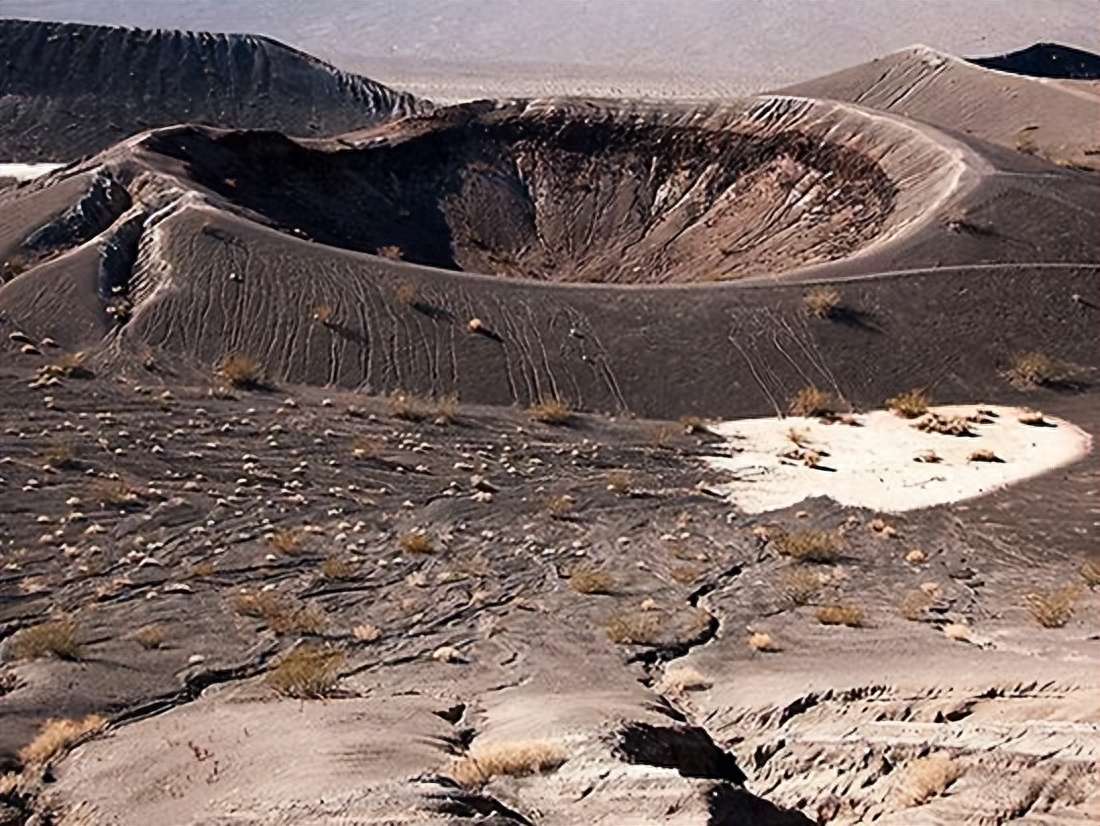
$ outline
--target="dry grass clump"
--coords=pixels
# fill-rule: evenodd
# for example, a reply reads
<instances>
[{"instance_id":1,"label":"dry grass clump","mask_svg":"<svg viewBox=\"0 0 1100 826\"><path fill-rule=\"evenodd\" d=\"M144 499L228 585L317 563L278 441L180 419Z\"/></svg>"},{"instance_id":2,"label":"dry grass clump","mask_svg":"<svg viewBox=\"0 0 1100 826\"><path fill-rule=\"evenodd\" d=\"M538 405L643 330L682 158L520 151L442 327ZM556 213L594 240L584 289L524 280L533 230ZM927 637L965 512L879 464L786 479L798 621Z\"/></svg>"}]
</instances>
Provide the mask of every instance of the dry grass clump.
<instances>
[{"instance_id":1,"label":"dry grass clump","mask_svg":"<svg viewBox=\"0 0 1100 826\"><path fill-rule=\"evenodd\" d=\"M569 752L561 742L547 740L524 740L520 741L504 741L475 746L466 754L454 761L449 772L452 779L463 787L472 788L483 785L496 776L507 776L518 777L555 770L568 760Z\"/></svg>"},{"instance_id":2,"label":"dry grass clump","mask_svg":"<svg viewBox=\"0 0 1100 826\"><path fill-rule=\"evenodd\" d=\"M140 492L123 479L96 479L86 487L86 498L90 501L105 507L117 507L136 503L141 497Z\"/></svg>"},{"instance_id":3,"label":"dry grass clump","mask_svg":"<svg viewBox=\"0 0 1100 826\"><path fill-rule=\"evenodd\" d=\"M840 305L841 295L835 288L828 286L817 286L805 293L802 298L803 307L808 314L817 318L830 318Z\"/></svg>"},{"instance_id":4,"label":"dry grass clump","mask_svg":"<svg viewBox=\"0 0 1100 826\"><path fill-rule=\"evenodd\" d=\"M428 418L430 409L427 402L415 394L404 390L397 390L389 396L387 401L389 413L393 417L401 420L417 422Z\"/></svg>"},{"instance_id":5,"label":"dry grass clump","mask_svg":"<svg viewBox=\"0 0 1100 826\"><path fill-rule=\"evenodd\" d=\"M453 394L448 394L435 399L434 419L435 424L445 426L451 424L457 416L459 411L459 404L457 395Z\"/></svg>"},{"instance_id":6,"label":"dry grass clump","mask_svg":"<svg viewBox=\"0 0 1100 826\"><path fill-rule=\"evenodd\" d=\"M384 245L377 249L376 254L381 257L391 260L403 260L403 251L398 245Z\"/></svg>"},{"instance_id":7,"label":"dry grass clump","mask_svg":"<svg viewBox=\"0 0 1100 826\"><path fill-rule=\"evenodd\" d=\"M321 564L320 568L322 576L327 579L334 580L346 580L354 578L358 570L358 566L351 562L337 555L328 555Z\"/></svg>"},{"instance_id":8,"label":"dry grass clump","mask_svg":"<svg viewBox=\"0 0 1100 826\"><path fill-rule=\"evenodd\" d=\"M78 660L81 650L81 645L78 639L78 630L75 621L69 617L60 617L18 631L8 640L8 652L12 658L20 660L31 660L51 656L67 660Z\"/></svg>"},{"instance_id":9,"label":"dry grass clump","mask_svg":"<svg viewBox=\"0 0 1100 826\"><path fill-rule=\"evenodd\" d=\"M607 631L608 638L614 643L628 645L639 645L652 644L658 639L661 629L661 617L654 612L626 612L613 615L608 622Z\"/></svg>"},{"instance_id":10,"label":"dry grass clump","mask_svg":"<svg viewBox=\"0 0 1100 826\"><path fill-rule=\"evenodd\" d=\"M93 377L93 373L85 367L86 353L82 352L63 353L53 362L38 369L37 375L40 379L59 378L57 379L72 378L85 379Z\"/></svg>"},{"instance_id":11,"label":"dry grass clump","mask_svg":"<svg viewBox=\"0 0 1100 826\"><path fill-rule=\"evenodd\" d=\"M266 540L271 547L280 553L287 556L292 556L300 551L303 534L302 530L298 528L286 528L281 529L266 537Z\"/></svg>"},{"instance_id":12,"label":"dry grass clump","mask_svg":"<svg viewBox=\"0 0 1100 826\"><path fill-rule=\"evenodd\" d=\"M713 681L703 675L695 669L688 666L681 666L667 669L664 673L658 685L658 692L678 696L690 691L699 691L706 690L712 687Z\"/></svg>"},{"instance_id":13,"label":"dry grass clump","mask_svg":"<svg viewBox=\"0 0 1100 826\"><path fill-rule=\"evenodd\" d=\"M326 302L318 305L314 308L311 314L311 319L316 322L324 326L328 326L331 322L334 314L334 310L331 304Z\"/></svg>"},{"instance_id":14,"label":"dry grass clump","mask_svg":"<svg viewBox=\"0 0 1100 826\"><path fill-rule=\"evenodd\" d=\"M812 385L801 389L790 401L788 411L789 415L808 417L828 417L836 415L839 405L831 393L819 389Z\"/></svg>"},{"instance_id":15,"label":"dry grass clump","mask_svg":"<svg viewBox=\"0 0 1100 826\"><path fill-rule=\"evenodd\" d=\"M203 560L191 566L189 573L190 577L200 579L210 577L215 573L216 568L214 560Z\"/></svg>"},{"instance_id":16,"label":"dry grass clump","mask_svg":"<svg viewBox=\"0 0 1100 826\"><path fill-rule=\"evenodd\" d=\"M418 301L418 291L415 285L408 283L404 283L397 285L394 289L394 297L397 302L404 305L411 305Z\"/></svg>"},{"instance_id":17,"label":"dry grass clump","mask_svg":"<svg viewBox=\"0 0 1100 826\"><path fill-rule=\"evenodd\" d=\"M565 425L571 420L572 412L568 402L557 397L544 397L529 407L529 414L535 421L553 425Z\"/></svg>"},{"instance_id":18,"label":"dry grass clump","mask_svg":"<svg viewBox=\"0 0 1100 826\"><path fill-rule=\"evenodd\" d=\"M1002 374L1015 388L1025 390L1055 384L1068 378L1071 372L1067 365L1041 352L1032 352L1016 353L1009 368Z\"/></svg>"},{"instance_id":19,"label":"dry grass clump","mask_svg":"<svg viewBox=\"0 0 1100 826\"><path fill-rule=\"evenodd\" d=\"M1052 425L1045 418L1041 411L1026 408L1021 410L1017 417L1017 421L1023 424L1030 426L1044 427Z\"/></svg>"},{"instance_id":20,"label":"dry grass clump","mask_svg":"<svg viewBox=\"0 0 1100 826\"><path fill-rule=\"evenodd\" d=\"M927 393L919 388L915 388L886 400L886 407L904 418L915 419L927 413L931 400Z\"/></svg>"},{"instance_id":21,"label":"dry grass clump","mask_svg":"<svg viewBox=\"0 0 1100 826\"><path fill-rule=\"evenodd\" d=\"M679 422L683 427L685 435L693 435L699 433L707 432L707 422L702 417L691 415L685 415L680 418Z\"/></svg>"},{"instance_id":22,"label":"dry grass clump","mask_svg":"<svg viewBox=\"0 0 1100 826\"><path fill-rule=\"evenodd\" d=\"M377 435L362 435L356 437L352 444L352 449L351 453L354 458L361 459L376 459L381 456L386 446L386 442L385 438Z\"/></svg>"},{"instance_id":23,"label":"dry grass clump","mask_svg":"<svg viewBox=\"0 0 1100 826\"><path fill-rule=\"evenodd\" d=\"M673 568L670 572L670 577L677 582L684 585L690 585L697 581L701 575L706 571L703 568L691 565L682 565Z\"/></svg>"},{"instance_id":24,"label":"dry grass clump","mask_svg":"<svg viewBox=\"0 0 1100 826\"><path fill-rule=\"evenodd\" d=\"M323 630L326 620L325 615L317 608L288 602L274 590L264 591L241 591L231 597L231 605L238 614L261 619L276 634L302 633L315 634Z\"/></svg>"},{"instance_id":25,"label":"dry grass clump","mask_svg":"<svg viewBox=\"0 0 1100 826\"><path fill-rule=\"evenodd\" d=\"M264 682L278 693L284 696L302 699L320 699L328 696L339 682L338 669L344 658L343 653L328 646L304 643L289 651L265 677Z\"/></svg>"},{"instance_id":26,"label":"dry grass clump","mask_svg":"<svg viewBox=\"0 0 1100 826\"><path fill-rule=\"evenodd\" d=\"M635 473L626 469L617 469L609 472L606 477L607 481L607 490L620 494L629 492L635 486Z\"/></svg>"},{"instance_id":27,"label":"dry grass clump","mask_svg":"<svg viewBox=\"0 0 1100 826\"><path fill-rule=\"evenodd\" d=\"M779 585L782 592L797 606L805 605L814 601L820 594L824 585L822 575L817 571L802 567L793 567L783 573Z\"/></svg>"},{"instance_id":28,"label":"dry grass clump","mask_svg":"<svg viewBox=\"0 0 1100 826\"><path fill-rule=\"evenodd\" d=\"M1074 616L1077 602L1080 596L1080 591L1077 585L1068 585L1057 589L1035 591L1024 596L1024 602L1037 622L1045 628L1059 628L1065 626Z\"/></svg>"},{"instance_id":29,"label":"dry grass clump","mask_svg":"<svg viewBox=\"0 0 1100 826\"><path fill-rule=\"evenodd\" d=\"M242 354L228 354L218 363L215 375L235 388L246 390L263 388L264 384L264 376L262 367L258 359Z\"/></svg>"},{"instance_id":30,"label":"dry grass clump","mask_svg":"<svg viewBox=\"0 0 1100 826\"><path fill-rule=\"evenodd\" d=\"M614 583L613 577L606 570L591 564L581 564L574 567L569 574L569 583L574 590L582 594L611 594Z\"/></svg>"},{"instance_id":31,"label":"dry grass clump","mask_svg":"<svg viewBox=\"0 0 1100 826\"><path fill-rule=\"evenodd\" d=\"M162 647L166 639L166 635L163 629L159 624L154 623L141 628L133 634L131 638L147 650L154 650Z\"/></svg>"},{"instance_id":32,"label":"dry grass clump","mask_svg":"<svg viewBox=\"0 0 1100 826\"><path fill-rule=\"evenodd\" d=\"M991 450L982 448L972 451L967 458L967 462L976 462L999 463L1004 462Z\"/></svg>"},{"instance_id":33,"label":"dry grass clump","mask_svg":"<svg viewBox=\"0 0 1100 826\"><path fill-rule=\"evenodd\" d=\"M969 423L964 417L947 417L932 412L928 412L918 418L913 426L924 432L956 436L969 436L974 435Z\"/></svg>"},{"instance_id":34,"label":"dry grass clump","mask_svg":"<svg viewBox=\"0 0 1100 826\"><path fill-rule=\"evenodd\" d=\"M77 469L81 467L76 446L66 442L57 442L46 447L42 452L42 456L47 466L56 470L68 470Z\"/></svg>"},{"instance_id":35,"label":"dry grass clump","mask_svg":"<svg viewBox=\"0 0 1100 826\"><path fill-rule=\"evenodd\" d=\"M432 539L426 532L421 529L416 529L400 535L398 539L398 544L402 551L411 554L421 555L434 553L436 550Z\"/></svg>"},{"instance_id":36,"label":"dry grass clump","mask_svg":"<svg viewBox=\"0 0 1100 826\"><path fill-rule=\"evenodd\" d=\"M570 514L573 508L575 501L573 497L567 494L548 496L545 502L545 509L550 516L557 518L562 518Z\"/></svg>"},{"instance_id":37,"label":"dry grass clump","mask_svg":"<svg viewBox=\"0 0 1100 826\"><path fill-rule=\"evenodd\" d=\"M960 763L945 752L937 752L911 761L901 770L892 788L892 796L896 804L906 808L920 805L932 798L941 794L964 773Z\"/></svg>"},{"instance_id":38,"label":"dry grass clump","mask_svg":"<svg viewBox=\"0 0 1100 826\"><path fill-rule=\"evenodd\" d=\"M840 555L841 543L839 536L832 532L815 529L804 529L791 533L780 530L771 535L770 540L780 554L803 561L817 563L831 563L836 561Z\"/></svg>"},{"instance_id":39,"label":"dry grass clump","mask_svg":"<svg viewBox=\"0 0 1100 826\"><path fill-rule=\"evenodd\" d=\"M832 604L820 606L815 613L818 622L824 625L842 625L855 628L862 627L865 619L863 610L857 606L849 604Z\"/></svg>"},{"instance_id":40,"label":"dry grass clump","mask_svg":"<svg viewBox=\"0 0 1100 826\"><path fill-rule=\"evenodd\" d=\"M362 642L372 642L376 640L381 636L381 632L378 627L370 623L362 623L355 626L352 630L353 636L358 640Z\"/></svg>"},{"instance_id":41,"label":"dry grass clump","mask_svg":"<svg viewBox=\"0 0 1100 826\"><path fill-rule=\"evenodd\" d=\"M923 590L915 589L907 592L903 598L900 607L900 613L907 620L916 622L925 619L925 611L933 604L934 600L932 596Z\"/></svg>"},{"instance_id":42,"label":"dry grass clump","mask_svg":"<svg viewBox=\"0 0 1100 826\"><path fill-rule=\"evenodd\" d=\"M20 750L18 755L21 763L25 766L46 764L85 736L102 729L108 723L105 718L97 714L91 714L80 720L72 719L48 719L43 723L34 739Z\"/></svg>"},{"instance_id":43,"label":"dry grass clump","mask_svg":"<svg viewBox=\"0 0 1100 826\"><path fill-rule=\"evenodd\" d=\"M1089 587L1093 588L1100 584L1100 562L1092 560L1088 560L1081 565L1079 569L1079 573Z\"/></svg>"},{"instance_id":44,"label":"dry grass clump","mask_svg":"<svg viewBox=\"0 0 1100 826\"><path fill-rule=\"evenodd\" d=\"M781 647L776 644L770 635L765 632L752 632L747 639L748 645L755 651L766 653L777 653L781 651Z\"/></svg>"}]
</instances>

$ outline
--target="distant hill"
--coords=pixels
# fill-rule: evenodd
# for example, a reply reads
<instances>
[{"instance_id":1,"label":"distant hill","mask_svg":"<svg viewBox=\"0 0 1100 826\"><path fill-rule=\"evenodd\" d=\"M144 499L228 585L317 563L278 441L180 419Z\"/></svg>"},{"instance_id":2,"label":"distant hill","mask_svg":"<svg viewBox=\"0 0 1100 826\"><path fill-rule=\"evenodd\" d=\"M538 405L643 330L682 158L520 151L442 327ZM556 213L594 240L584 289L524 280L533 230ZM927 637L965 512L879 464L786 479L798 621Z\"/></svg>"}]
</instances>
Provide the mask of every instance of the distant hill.
<instances>
[{"instance_id":1,"label":"distant hill","mask_svg":"<svg viewBox=\"0 0 1100 826\"><path fill-rule=\"evenodd\" d=\"M197 122L235 128L272 128L297 137L327 136L345 132L423 108L424 102L357 75L347 73L266 37L136 29L0 19L0 161L66 161L102 150L138 132L179 122Z\"/></svg>"},{"instance_id":2,"label":"distant hill","mask_svg":"<svg viewBox=\"0 0 1100 826\"><path fill-rule=\"evenodd\" d=\"M1001 55L981 58L972 58L969 62L987 68L1017 74L1049 78L1088 80L1100 80L1100 56L1087 51L1052 43L1037 43L1024 49Z\"/></svg>"}]
</instances>

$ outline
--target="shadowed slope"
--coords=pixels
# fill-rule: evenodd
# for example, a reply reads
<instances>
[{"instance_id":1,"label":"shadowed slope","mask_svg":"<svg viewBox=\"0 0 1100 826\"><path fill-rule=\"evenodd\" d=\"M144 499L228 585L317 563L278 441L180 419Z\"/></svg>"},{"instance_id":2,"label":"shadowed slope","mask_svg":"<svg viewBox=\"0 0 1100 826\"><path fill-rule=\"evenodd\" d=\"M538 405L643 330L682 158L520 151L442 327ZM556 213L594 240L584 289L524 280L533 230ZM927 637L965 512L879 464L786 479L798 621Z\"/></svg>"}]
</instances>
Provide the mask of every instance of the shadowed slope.
<instances>
[{"instance_id":1,"label":"shadowed slope","mask_svg":"<svg viewBox=\"0 0 1100 826\"><path fill-rule=\"evenodd\" d=\"M1052 43L1038 43L1023 49L1000 55L970 59L971 63L987 68L1009 73L1048 78L1087 80L1100 80L1100 56L1084 50Z\"/></svg>"}]
</instances>

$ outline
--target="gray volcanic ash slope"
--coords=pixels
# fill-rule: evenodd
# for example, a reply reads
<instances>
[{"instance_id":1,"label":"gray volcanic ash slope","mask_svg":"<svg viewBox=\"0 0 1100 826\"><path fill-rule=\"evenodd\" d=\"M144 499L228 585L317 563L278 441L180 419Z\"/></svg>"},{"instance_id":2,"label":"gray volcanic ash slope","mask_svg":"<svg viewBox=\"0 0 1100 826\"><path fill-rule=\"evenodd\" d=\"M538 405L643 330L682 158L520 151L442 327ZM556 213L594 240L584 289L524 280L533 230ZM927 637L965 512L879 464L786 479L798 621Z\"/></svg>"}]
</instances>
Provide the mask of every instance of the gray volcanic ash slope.
<instances>
[{"instance_id":1,"label":"gray volcanic ash slope","mask_svg":"<svg viewBox=\"0 0 1100 826\"><path fill-rule=\"evenodd\" d=\"M0 19L0 161L67 161L102 150L140 131L183 122L199 122L227 127L278 130L293 136L333 135L414 111L424 105L417 99L357 75L350 74L272 40L256 36L144 30Z\"/></svg>"}]
</instances>

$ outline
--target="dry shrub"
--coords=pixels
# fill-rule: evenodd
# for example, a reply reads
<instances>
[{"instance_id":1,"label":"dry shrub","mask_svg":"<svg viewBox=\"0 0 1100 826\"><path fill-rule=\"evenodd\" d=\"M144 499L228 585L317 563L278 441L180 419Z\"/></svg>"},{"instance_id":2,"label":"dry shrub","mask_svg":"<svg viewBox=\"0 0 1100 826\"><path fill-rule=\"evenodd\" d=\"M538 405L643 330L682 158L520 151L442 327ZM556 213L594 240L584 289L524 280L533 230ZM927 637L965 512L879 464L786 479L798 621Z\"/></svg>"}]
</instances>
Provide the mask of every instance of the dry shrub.
<instances>
[{"instance_id":1,"label":"dry shrub","mask_svg":"<svg viewBox=\"0 0 1100 826\"><path fill-rule=\"evenodd\" d=\"M475 746L468 753L454 761L450 769L450 777L461 786L472 788L483 785L496 776L507 776L518 777L555 770L568 760L569 752L562 743L548 740L525 740L521 741L504 741Z\"/></svg>"},{"instance_id":2,"label":"dry shrub","mask_svg":"<svg viewBox=\"0 0 1100 826\"><path fill-rule=\"evenodd\" d=\"M925 619L925 611L935 602L931 595L920 589L915 589L907 592L901 601L900 613L907 620L916 622Z\"/></svg>"},{"instance_id":3,"label":"dry shrub","mask_svg":"<svg viewBox=\"0 0 1100 826\"><path fill-rule=\"evenodd\" d=\"M835 533L814 529L803 529L792 533L778 531L771 536L771 540L779 553L803 561L817 563L832 563L838 559L841 548L840 538Z\"/></svg>"},{"instance_id":4,"label":"dry shrub","mask_svg":"<svg viewBox=\"0 0 1100 826\"><path fill-rule=\"evenodd\" d=\"M1079 569L1079 573L1089 587L1092 588L1100 584L1100 562L1092 560L1088 560L1081 565Z\"/></svg>"},{"instance_id":5,"label":"dry shrub","mask_svg":"<svg viewBox=\"0 0 1100 826\"><path fill-rule=\"evenodd\" d=\"M386 441L384 437L373 435L363 435L355 438L352 444L352 456L358 459L376 459L381 456L386 446Z\"/></svg>"},{"instance_id":6,"label":"dry shrub","mask_svg":"<svg viewBox=\"0 0 1100 826\"><path fill-rule=\"evenodd\" d=\"M927 393L919 388L915 388L886 400L886 407L904 418L915 419L927 413L931 400Z\"/></svg>"},{"instance_id":7,"label":"dry shrub","mask_svg":"<svg viewBox=\"0 0 1100 826\"><path fill-rule=\"evenodd\" d=\"M1046 628L1059 628L1065 626L1075 614L1076 604L1080 596L1080 589L1075 585L1068 585L1061 588L1048 590L1041 590L1026 594L1023 599L1034 619L1042 626Z\"/></svg>"},{"instance_id":8,"label":"dry shrub","mask_svg":"<svg viewBox=\"0 0 1100 826\"><path fill-rule=\"evenodd\" d=\"M695 669L687 666L667 668L657 687L660 693L677 696L690 691L699 691L706 690L712 687L713 681L703 675Z\"/></svg>"},{"instance_id":9,"label":"dry shrub","mask_svg":"<svg viewBox=\"0 0 1100 826\"><path fill-rule=\"evenodd\" d=\"M840 305L841 295L835 288L828 286L817 286L805 293L802 298L803 307L809 315L818 318L830 318Z\"/></svg>"},{"instance_id":10,"label":"dry shrub","mask_svg":"<svg viewBox=\"0 0 1100 826\"><path fill-rule=\"evenodd\" d=\"M821 574L817 571L802 567L795 567L785 571L780 580L780 589L797 606L806 605L815 600L820 594L824 585Z\"/></svg>"},{"instance_id":11,"label":"dry shrub","mask_svg":"<svg viewBox=\"0 0 1100 826\"><path fill-rule=\"evenodd\" d=\"M636 645L653 644L658 638L660 634L662 621L660 616L652 612L626 612L613 615L609 620L607 630L608 637L613 643L628 645Z\"/></svg>"},{"instance_id":12,"label":"dry shrub","mask_svg":"<svg viewBox=\"0 0 1100 826\"><path fill-rule=\"evenodd\" d=\"M24 766L46 764L86 736L103 728L108 720L97 714L91 714L81 720L69 719L49 719L44 722L35 738L19 751L19 759Z\"/></svg>"},{"instance_id":13,"label":"dry shrub","mask_svg":"<svg viewBox=\"0 0 1100 826\"><path fill-rule=\"evenodd\" d=\"M404 305L412 305L418 301L418 291L415 285L408 283L404 283L397 285L394 289L394 297L397 302Z\"/></svg>"},{"instance_id":14,"label":"dry shrub","mask_svg":"<svg viewBox=\"0 0 1100 826\"><path fill-rule=\"evenodd\" d=\"M334 311L332 305L328 303L323 303L316 306L311 313L311 319L325 326L329 325L333 317Z\"/></svg>"},{"instance_id":15,"label":"dry shrub","mask_svg":"<svg viewBox=\"0 0 1100 826\"><path fill-rule=\"evenodd\" d=\"M403 251L398 245L384 245L377 249L376 254L381 257L391 260L403 260Z\"/></svg>"},{"instance_id":16,"label":"dry shrub","mask_svg":"<svg viewBox=\"0 0 1100 826\"><path fill-rule=\"evenodd\" d=\"M397 419L416 422L426 419L429 414L429 406L425 400L410 392L399 389L390 395L387 402L390 415Z\"/></svg>"},{"instance_id":17,"label":"dry shrub","mask_svg":"<svg viewBox=\"0 0 1100 826\"><path fill-rule=\"evenodd\" d=\"M684 585L690 585L697 581L701 575L705 572L705 569L696 566L686 565L674 567L670 572L671 578L677 582Z\"/></svg>"},{"instance_id":18,"label":"dry shrub","mask_svg":"<svg viewBox=\"0 0 1100 826\"><path fill-rule=\"evenodd\" d=\"M819 389L812 385L801 389L790 401L788 411L789 415L808 417L828 417L836 415L839 405L831 393Z\"/></svg>"},{"instance_id":19,"label":"dry shrub","mask_svg":"<svg viewBox=\"0 0 1100 826\"><path fill-rule=\"evenodd\" d=\"M87 486L86 495L87 499L104 507L117 507L135 503L141 498L139 492L123 479L96 479Z\"/></svg>"},{"instance_id":20,"label":"dry shrub","mask_svg":"<svg viewBox=\"0 0 1100 826\"><path fill-rule=\"evenodd\" d=\"M924 432L956 436L969 436L974 435L969 423L964 417L947 417L932 412L928 412L917 419L913 426Z\"/></svg>"},{"instance_id":21,"label":"dry shrub","mask_svg":"<svg viewBox=\"0 0 1100 826\"><path fill-rule=\"evenodd\" d=\"M770 635L764 632L752 632L747 639L748 645L755 651L766 653L776 653L782 650L773 640Z\"/></svg>"},{"instance_id":22,"label":"dry shrub","mask_svg":"<svg viewBox=\"0 0 1100 826\"><path fill-rule=\"evenodd\" d=\"M211 560L203 560L190 567L190 577L195 578L206 578L212 576L216 571L215 563Z\"/></svg>"},{"instance_id":23,"label":"dry shrub","mask_svg":"<svg viewBox=\"0 0 1100 826\"><path fill-rule=\"evenodd\" d=\"M363 623L355 626L352 630L353 636L358 640L364 642L372 642L376 640L380 637L381 633L380 629L371 623Z\"/></svg>"},{"instance_id":24,"label":"dry shrub","mask_svg":"<svg viewBox=\"0 0 1100 826\"><path fill-rule=\"evenodd\" d=\"M63 353L53 362L40 368L37 372L37 376L42 379L51 378L72 378L85 379L93 377L93 373L84 366L87 355L83 352Z\"/></svg>"},{"instance_id":25,"label":"dry shrub","mask_svg":"<svg viewBox=\"0 0 1100 826\"><path fill-rule=\"evenodd\" d=\"M551 425L563 425L568 423L573 415L568 402L556 397L543 397L529 408L529 414L534 420Z\"/></svg>"},{"instance_id":26,"label":"dry shrub","mask_svg":"<svg viewBox=\"0 0 1100 826\"><path fill-rule=\"evenodd\" d=\"M131 638L147 650L153 650L161 648L166 640L166 635L162 627L158 624L154 623L143 627L134 633Z\"/></svg>"},{"instance_id":27,"label":"dry shrub","mask_svg":"<svg viewBox=\"0 0 1100 826\"><path fill-rule=\"evenodd\" d=\"M302 530L298 528L285 528L277 531L265 538L271 547L283 555L290 556L300 552L303 534Z\"/></svg>"},{"instance_id":28,"label":"dry shrub","mask_svg":"<svg viewBox=\"0 0 1100 826\"><path fill-rule=\"evenodd\" d=\"M679 422L683 427L685 435L690 435L707 432L707 422L702 417L691 415L685 415L680 418Z\"/></svg>"},{"instance_id":29,"label":"dry shrub","mask_svg":"<svg viewBox=\"0 0 1100 826\"><path fill-rule=\"evenodd\" d=\"M42 452L42 457L48 466L57 470L68 470L80 468L81 464L78 458L78 451L75 445L65 442L59 442L47 446Z\"/></svg>"},{"instance_id":30,"label":"dry shrub","mask_svg":"<svg viewBox=\"0 0 1100 826\"><path fill-rule=\"evenodd\" d=\"M231 597L231 605L238 614L262 619L267 626L276 634L302 633L318 633L324 628L326 619L324 614L317 608L286 601L274 590L253 592L247 591L238 592Z\"/></svg>"},{"instance_id":31,"label":"dry shrub","mask_svg":"<svg viewBox=\"0 0 1100 826\"><path fill-rule=\"evenodd\" d=\"M8 652L13 659L30 660L51 656L73 661L79 658L81 647L78 637L76 621L69 617L60 617L17 631L8 641Z\"/></svg>"},{"instance_id":32,"label":"dry shrub","mask_svg":"<svg viewBox=\"0 0 1100 826\"><path fill-rule=\"evenodd\" d=\"M332 580L345 580L353 578L357 574L358 567L353 563L336 555L328 555L321 564L321 573L324 578Z\"/></svg>"},{"instance_id":33,"label":"dry shrub","mask_svg":"<svg viewBox=\"0 0 1100 826\"><path fill-rule=\"evenodd\" d=\"M569 573L569 583L574 590L582 594L610 594L615 581L609 572L599 567L589 564L581 564L574 567Z\"/></svg>"},{"instance_id":34,"label":"dry shrub","mask_svg":"<svg viewBox=\"0 0 1100 826\"><path fill-rule=\"evenodd\" d=\"M573 508L575 501L573 497L567 494L548 496L545 502L545 509L550 516L558 518L562 518L570 514Z\"/></svg>"},{"instance_id":35,"label":"dry shrub","mask_svg":"<svg viewBox=\"0 0 1100 826\"><path fill-rule=\"evenodd\" d=\"M235 388L245 390L262 388L264 384L264 376L262 367L258 359L242 354L228 354L218 363L215 375Z\"/></svg>"},{"instance_id":36,"label":"dry shrub","mask_svg":"<svg viewBox=\"0 0 1100 826\"><path fill-rule=\"evenodd\" d=\"M1013 356L1011 366L1002 374L1015 388L1026 390L1058 383L1070 377L1071 373L1068 365L1040 352L1023 352Z\"/></svg>"},{"instance_id":37,"label":"dry shrub","mask_svg":"<svg viewBox=\"0 0 1100 826\"><path fill-rule=\"evenodd\" d=\"M459 404L457 395L453 394L449 394L439 397L435 401L434 422L439 425L448 425L452 423L458 415L459 409Z\"/></svg>"},{"instance_id":38,"label":"dry shrub","mask_svg":"<svg viewBox=\"0 0 1100 826\"><path fill-rule=\"evenodd\" d=\"M975 462L998 463L1004 462L991 450L982 448L972 451L967 458L967 462Z\"/></svg>"},{"instance_id":39,"label":"dry shrub","mask_svg":"<svg viewBox=\"0 0 1100 826\"><path fill-rule=\"evenodd\" d=\"M398 539L398 544L402 551L411 554L416 554L421 555L434 553L436 550L432 539L426 532L421 529L415 529L401 535Z\"/></svg>"},{"instance_id":40,"label":"dry shrub","mask_svg":"<svg viewBox=\"0 0 1100 826\"><path fill-rule=\"evenodd\" d=\"M635 483L635 475L632 471L623 469L609 471L606 477L607 481L607 489L615 493L626 493L630 491Z\"/></svg>"},{"instance_id":41,"label":"dry shrub","mask_svg":"<svg viewBox=\"0 0 1100 826\"><path fill-rule=\"evenodd\" d=\"M265 677L264 682L278 693L284 696L302 699L320 699L328 696L339 682L338 669L344 658L343 653L331 647L305 643L289 651Z\"/></svg>"},{"instance_id":42,"label":"dry shrub","mask_svg":"<svg viewBox=\"0 0 1100 826\"><path fill-rule=\"evenodd\" d=\"M824 625L843 625L855 628L862 627L865 618L863 610L857 606L846 604L832 604L820 606L815 613L818 622Z\"/></svg>"},{"instance_id":43,"label":"dry shrub","mask_svg":"<svg viewBox=\"0 0 1100 826\"><path fill-rule=\"evenodd\" d=\"M937 752L911 761L901 770L892 788L892 796L896 804L906 808L920 805L932 798L941 794L964 773L960 763L945 752Z\"/></svg>"}]
</instances>

